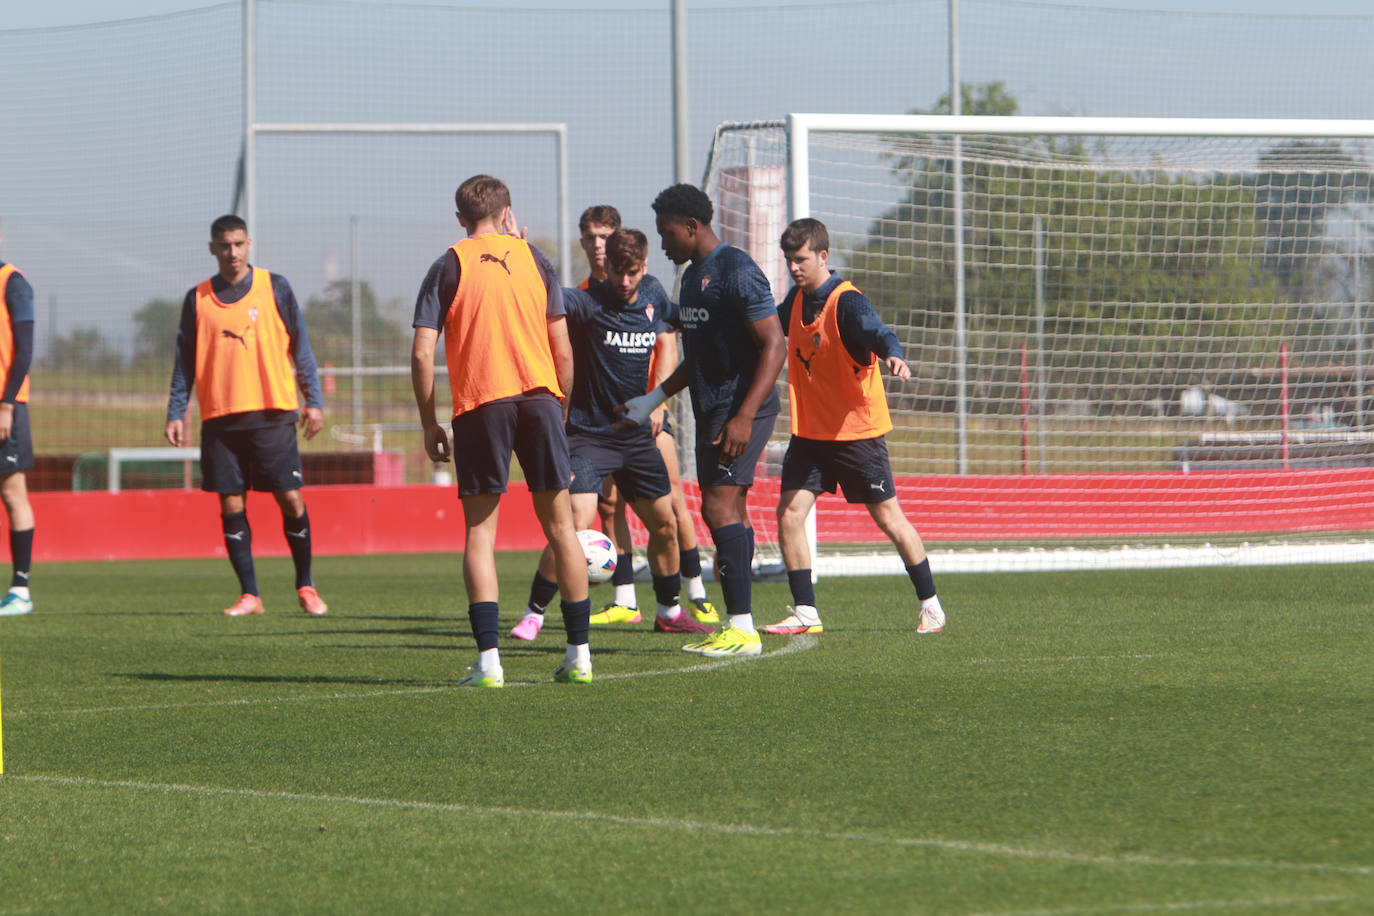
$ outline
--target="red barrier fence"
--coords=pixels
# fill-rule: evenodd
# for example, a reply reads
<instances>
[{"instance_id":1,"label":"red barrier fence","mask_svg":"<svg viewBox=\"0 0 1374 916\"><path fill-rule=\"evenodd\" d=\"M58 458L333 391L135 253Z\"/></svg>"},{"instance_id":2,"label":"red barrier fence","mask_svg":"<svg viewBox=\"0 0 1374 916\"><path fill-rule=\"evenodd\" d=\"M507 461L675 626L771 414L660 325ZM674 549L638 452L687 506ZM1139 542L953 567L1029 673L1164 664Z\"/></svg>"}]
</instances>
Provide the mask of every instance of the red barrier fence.
<instances>
[{"instance_id":1,"label":"red barrier fence","mask_svg":"<svg viewBox=\"0 0 1374 916\"><path fill-rule=\"evenodd\" d=\"M897 480L902 505L927 541L1119 538L1272 532L1374 530L1374 467L1345 469L1228 471L1082 475L1025 475L910 477ZM39 561L224 556L216 497L198 491L147 490L116 493L34 493L31 497L39 523L34 556ZM453 486L322 486L305 489L317 554L459 551L463 548L463 514ZM882 539L864 508L827 495L818 502L818 533L823 543ZM542 548L543 536L524 485L514 484L502 504L497 547L506 550ZM287 555L278 509L270 496L256 493L248 497L256 554ZM750 496L751 518L763 540L776 540L777 478L761 477ZM694 482L688 482L689 502L699 506Z\"/></svg>"}]
</instances>

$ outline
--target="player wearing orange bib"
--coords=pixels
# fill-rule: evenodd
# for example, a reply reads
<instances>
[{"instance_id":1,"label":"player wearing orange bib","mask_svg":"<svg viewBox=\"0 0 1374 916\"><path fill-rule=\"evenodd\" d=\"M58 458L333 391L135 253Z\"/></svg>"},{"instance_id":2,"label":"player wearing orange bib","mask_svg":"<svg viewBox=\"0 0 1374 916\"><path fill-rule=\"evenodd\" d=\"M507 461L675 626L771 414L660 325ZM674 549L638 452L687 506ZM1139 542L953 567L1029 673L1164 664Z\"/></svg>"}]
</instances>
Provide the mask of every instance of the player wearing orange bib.
<instances>
[{"instance_id":1,"label":"player wearing orange bib","mask_svg":"<svg viewBox=\"0 0 1374 916\"><path fill-rule=\"evenodd\" d=\"M573 383L573 364L561 288L548 258L514 232L509 189L497 178L480 174L465 181L456 191L457 216L468 237L451 247L432 264L417 297L413 322L412 381L428 456L435 462L453 461L465 520L464 578L469 618L480 655L459 686L501 688L505 681L498 648L499 590L495 560L495 540L500 496L506 491L512 454L518 459L555 562L567 640L564 662L553 673L557 682L590 683L593 675L588 639L590 610L586 564L574 525L569 491L570 469L562 400ZM452 402L452 437L463 446L455 451L437 417L433 356L441 333L444 338Z\"/></svg>"},{"instance_id":2,"label":"player wearing orange bib","mask_svg":"<svg viewBox=\"0 0 1374 916\"><path fill-rule=\"evenodd\" d=\"M780 544L794 602L792 613L778 623L761 629L765 633L782 635L823 632L812 581L812 560L804 524L820 493L842 488L847 502L863 504L899 552L921 603L917 633L939 633L945 621L921 539L898 503L884 436L892 429L879 364L903 382L911 377L896 336L882 321L867 298L827 267L829 239L825 225L815 219L800 219L787 226L780 243L795 285L778 309L788 339L788 379L792 434L782 468L778 516Z\"/></svg>"},{"instance_id":3,"label":"player wearing orange bib","mask_svg":"<svg viewBox=\"0 0 1374 916\"><path fill-rule=\"evenodd\" d=\"M219 273L189 290L183 302L164 436L176 447L187 444L185 421L191 390L196 390L201 417L201 455L202 489L219 495L224 543L240 586L241 597L223 613L233 617L264 613L255 574L245 496L248 489L272 493L281 509L284 533L293 559L298 602L305 613L319 617L329 610L312 582L312 541L307 508L300 491L303 479L295 429L299 409L298 386L307 403L298 420L309 440L323 427L322 402L315 361L297 301L285 278L251 266L247 260L251 245L243 219L229 214L212 223L209 249L219 265Z\"/></svg>"},{"instance_id":4,"label":"player wearing orange bib","mask_svg":"<svg viewBox=\"0 0 1374 916\"><path fill-rule=\"evenodd\" d=\"M9 537L12 560L12 579L9 590L0 602L0 616L13 616L32 613L33 605L29 584L35 520L28 496L25 471L35 465L27 406L29 387L28 372L33 353L35 315L32 286L13 265L0 261L0 383L4 391L0 398L0 495L9 517Z\"/></svg>"}]
</instances>

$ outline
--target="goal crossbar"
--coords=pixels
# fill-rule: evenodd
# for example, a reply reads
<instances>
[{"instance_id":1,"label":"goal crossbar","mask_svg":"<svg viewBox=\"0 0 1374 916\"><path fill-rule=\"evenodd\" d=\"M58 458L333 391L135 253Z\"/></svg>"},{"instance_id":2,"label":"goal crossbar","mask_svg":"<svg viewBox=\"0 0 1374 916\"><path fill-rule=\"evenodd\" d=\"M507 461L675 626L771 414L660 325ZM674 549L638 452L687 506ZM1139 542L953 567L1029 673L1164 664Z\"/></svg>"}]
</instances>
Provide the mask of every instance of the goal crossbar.
<instances>
[{"instance_id":1,"label":"goal crossbar","mask_svg":"<svg viewBox=\"0 0 1374 916\"><path fill-rule=\"evenodd\" d=\"M816 113L789 113L785 120L788 142L790 220L809 216L809 134L813 131L844 133L891 133L973 135L1153 136L1374 139L1374 120L1157 118L1028 116L904 115Z\"/></svg>"}]
</instances>

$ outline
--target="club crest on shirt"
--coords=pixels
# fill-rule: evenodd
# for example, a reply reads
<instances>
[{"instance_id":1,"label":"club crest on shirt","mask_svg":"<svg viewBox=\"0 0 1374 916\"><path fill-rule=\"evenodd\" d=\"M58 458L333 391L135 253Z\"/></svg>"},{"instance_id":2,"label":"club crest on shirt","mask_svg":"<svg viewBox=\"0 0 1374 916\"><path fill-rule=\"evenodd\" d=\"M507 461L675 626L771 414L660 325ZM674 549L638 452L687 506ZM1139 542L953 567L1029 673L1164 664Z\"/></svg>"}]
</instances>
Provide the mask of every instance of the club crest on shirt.
<instances>
[{"instance_id":1,"label":"club crest on shirt","mask_svg":"<svg viewBox=\"0 0 1374 916\"><path fill-rule=\"evenodd\" d=\"M647 321L653 321L655 311L653 304L646 304L644 311Z\"/></svg>"},{"instance_id":2,"label":"club crest on shirt","mask_svg":"<svg viewBox=\"0 0 1374 916\"><path fill-rule=\"evenodd\" d=\"M251 321L255 323L258 316L258 309L254 308L250 308L247 313Z\"/></svg>"},{"instance_id":3,"label":"club crest on shirt","mask_svg":"<svg viewBox=\"0 0 1374 916\"><path fill-rule=\"evenodd\" d=\"M708 286L711 280L711 275L707 274L702 277L700 287L701 291L704 291Z\"/></svg>"}]
</instances>

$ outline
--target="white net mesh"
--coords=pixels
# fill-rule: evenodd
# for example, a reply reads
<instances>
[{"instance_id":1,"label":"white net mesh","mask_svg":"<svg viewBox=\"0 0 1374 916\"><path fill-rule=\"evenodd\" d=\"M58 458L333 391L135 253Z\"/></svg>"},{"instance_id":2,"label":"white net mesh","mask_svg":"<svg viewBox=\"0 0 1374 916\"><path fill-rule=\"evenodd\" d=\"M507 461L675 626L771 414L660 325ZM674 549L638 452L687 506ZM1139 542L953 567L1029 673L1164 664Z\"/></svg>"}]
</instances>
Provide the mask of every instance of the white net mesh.
<instances>
[{"instance_id":1,"label":"white net mesh","mask_svg":"<svg viewBox=\"0 0 1374 916\"><path fill-rule=\"evenodd\" d=\"M1369 432L1366 254L1374 238L1370 141L1313 137L1278 138L964 135L959 156L963 192L964 346L955 316L954 145L951 136L811 131L807 155L809 211L831 230L831 264L866 293L903 343L914 378L887 386L896 429L887 437L903 503L927 541L961 548L975 542L1009 551L1029 545L1113 549L1116 557L1088 562L1140 562L1166 540L1186 545L1192 562L1236 561L1241 543L1284 541L1286 560L1350 557L1331 545L1373 527L1374 437ZM777 174L788 166L785 128L774 123L719 130L707 183L735 242L761 259L776 247L779 225L770 219ZM884 541L863 509L825 498L818 517L823 552ZM1038 550L1030 565L1052 566L1061 561Z\"/></svg>"}]
</instances>

